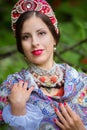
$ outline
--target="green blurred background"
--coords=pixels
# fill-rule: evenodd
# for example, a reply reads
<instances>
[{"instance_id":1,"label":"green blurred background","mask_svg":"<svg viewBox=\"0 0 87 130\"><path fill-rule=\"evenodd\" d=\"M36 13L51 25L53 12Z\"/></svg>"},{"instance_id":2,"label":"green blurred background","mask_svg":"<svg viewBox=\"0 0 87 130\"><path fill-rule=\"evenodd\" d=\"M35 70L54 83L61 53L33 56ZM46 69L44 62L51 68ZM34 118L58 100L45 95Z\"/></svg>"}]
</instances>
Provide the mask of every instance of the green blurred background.
<instances>
[{"instance_id":1,"label":"green blurred background","mask_svg":"<svg viewBox=\"0 0 87 130\"><path fill-rule=\"evenodd\" d=\"M55 54L55 58L56 62L63 63L65 62L71 65L77 69L79 71L87 72L87 0L46 0L50 3L54 10L56 14L56 16L59 22L59 27L61 35L59 43L57 47L57 50ZM10 14L12 8L14 4L17 0L0 0L0 83L3 82L4 78L5 80L7 76L8 75L17 71L20 71L21 68L27 67L27 65L25 61L24 62L24 57L17 52L17 50L15 40L13 33L11 29L11 25ZM6 129L5 127L7 126L0 126L0 130L4 130Z\"/></svg>"}]
</instances>

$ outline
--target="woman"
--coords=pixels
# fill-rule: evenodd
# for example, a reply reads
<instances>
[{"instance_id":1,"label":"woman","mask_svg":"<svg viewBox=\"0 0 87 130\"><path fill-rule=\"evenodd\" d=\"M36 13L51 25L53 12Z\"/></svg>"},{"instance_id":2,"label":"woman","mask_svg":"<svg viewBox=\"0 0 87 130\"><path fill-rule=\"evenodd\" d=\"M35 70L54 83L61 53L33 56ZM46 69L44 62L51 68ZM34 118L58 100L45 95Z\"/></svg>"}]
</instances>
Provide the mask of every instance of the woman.
<instances>
[{"instance_id":1,"label":"woman","mask_svg":"<svg viewBox=\"0 0 87 130\"><path fill-rule=\"evenodd\" d=\"M30 61L29 67L13 74L9 75L7 79L2 83L0 89L1 99L3 95L3 100L1 101L3 109L2 115L5 122L8 123L11 129L18 130L61 130L59 129L66 130L87 130L87 105L86 101L87 97L87 86L86 88L87 80L87 75L83 73L79 73L73 68L66 64L58 64L54 62L53 57L54 53L54 49L58 42L59 38L59 31L57 27L57 21L52 9L48 3L44 0L19 0L14 7L11 14L12 20L12 28L15 34L18 49L26 58L29 63ZM5 100L7 96L8 100Z\"/></svg>"}]
</instances>

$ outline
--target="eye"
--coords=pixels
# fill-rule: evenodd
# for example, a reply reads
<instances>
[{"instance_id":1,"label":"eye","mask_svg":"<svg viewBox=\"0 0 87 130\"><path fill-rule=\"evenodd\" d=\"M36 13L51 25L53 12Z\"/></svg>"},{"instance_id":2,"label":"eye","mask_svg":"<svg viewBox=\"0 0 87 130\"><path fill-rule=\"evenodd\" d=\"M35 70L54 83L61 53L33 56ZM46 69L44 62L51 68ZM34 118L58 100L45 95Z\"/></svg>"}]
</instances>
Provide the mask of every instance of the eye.
<instances>
[{"instance_id":1,"label":"eye","mask_svg":"<svg viewBox=\"0 0 87 130\"><path fill-rule=\"evenodd\" d=\"M39 35L46 35L46 32L44 31L40 32L39 31Z\"/></svg>"},{"instance_id":2,"label":"eye","mask_svg":"<svg viewBox=\"0 0 87 130\"><path fill-rule=\"evenodd\" d=\"M30 36L29 35L25 35L20 37L22 38L20 39L24 40L28 40Z\"/></svg>"}]
</instances>

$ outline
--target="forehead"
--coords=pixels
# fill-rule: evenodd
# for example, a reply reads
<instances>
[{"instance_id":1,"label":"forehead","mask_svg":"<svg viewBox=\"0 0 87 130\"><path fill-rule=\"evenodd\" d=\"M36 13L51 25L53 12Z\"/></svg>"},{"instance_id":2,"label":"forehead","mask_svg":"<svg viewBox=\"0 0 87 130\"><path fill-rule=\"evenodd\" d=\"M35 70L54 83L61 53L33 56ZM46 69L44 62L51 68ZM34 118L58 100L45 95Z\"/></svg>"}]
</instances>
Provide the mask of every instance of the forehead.
<instances>
[{"instance_id":1,"label":"forehead","mask_svg":"<svg viewBox=\"0 0 87 130\"><path fill-rule=\"evenodd\" d=\"M47 25L45 23L41 18L34 15L32 16L26 20L25 20L23 24L22 31L25 30L32 30L30 29L35 30L33 29L43 28L48 29Z\"/></svg>"},{"instance_id":2,"label":"forehead","mask_svg":"<svg viewBox=\"0 0 87 130\"><path fill-rule=\"evenodd\" d=\"M45 24L43 20L41 20L43 19L39 17L33 14L33 15L25 20L23 24L28 24L29 23L30 24L31 22L31 26L33 24L38 24L38 22L42 24Z\"/></svg>"}]
</instances>

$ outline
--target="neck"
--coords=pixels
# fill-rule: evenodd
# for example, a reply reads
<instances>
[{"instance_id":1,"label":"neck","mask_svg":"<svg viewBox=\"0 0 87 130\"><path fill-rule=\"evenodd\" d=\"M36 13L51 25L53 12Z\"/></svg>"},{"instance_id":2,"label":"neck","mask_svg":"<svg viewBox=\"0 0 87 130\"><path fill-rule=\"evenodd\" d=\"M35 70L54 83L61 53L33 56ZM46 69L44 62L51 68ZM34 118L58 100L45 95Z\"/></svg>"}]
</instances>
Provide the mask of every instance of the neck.
<instances>
[{"instance_id":1,"label":"neck","mask_svg":"<svg viewBox=\"0 0 87 130\"><path fill-rule=\"evenodd\" d=\"M52 75L56 73L56 63L54 62L53 66L48 70L41 68L33 64L30 64L29 69L31 73L35 73L42 76L45 75L45 76L48 75Z\"/></svg>"}]
</instances>

